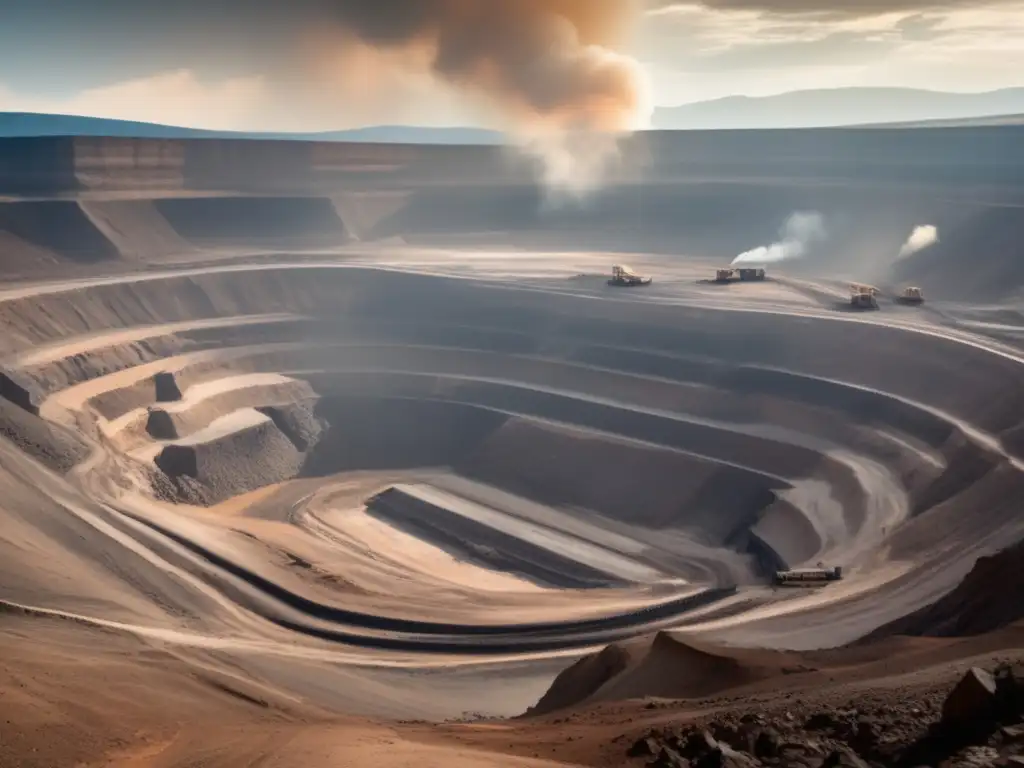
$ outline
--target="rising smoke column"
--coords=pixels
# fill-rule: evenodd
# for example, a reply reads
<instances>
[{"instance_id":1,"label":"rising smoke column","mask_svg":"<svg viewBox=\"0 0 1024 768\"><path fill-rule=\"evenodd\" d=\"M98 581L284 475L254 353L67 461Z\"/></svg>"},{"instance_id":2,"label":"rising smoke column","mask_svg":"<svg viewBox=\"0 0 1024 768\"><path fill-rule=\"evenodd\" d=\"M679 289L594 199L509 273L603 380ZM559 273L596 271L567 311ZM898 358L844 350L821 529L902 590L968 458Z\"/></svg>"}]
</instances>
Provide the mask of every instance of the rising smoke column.
<instances>
[{"instance_id":1,"label":"rising smoke column","mask_svg":"<svg viewBox=\"0 0 1024 768\"><path fill-rule=\"evenodd\" d=\"M904 258L932 245L938 241L938 231L936 227L932 225L921 225L915 227L906 241L901 248L898 254L898 258Z\"/></svg>"},{"instance_id":2,"label":"rising smoke column","mask_svg":"<svg viewBox=\"0 0 1024 768\"><path fill-rule=\"evenodd\" d=\"M731 263L735 265L758 263L762 264L779 262L785 260L802 257L813 242L825 239L827 235L822 215L817 212L795 212L788 218L779 232L779 240L771 245L758 247L740 254Z\"/></svg>"},{"instance_id":3,"label":"rising smoke column","mask_svg":"<svg viewBox=\"0 0 1024 768\"><path fill-rule=\"evenodd\" d=\"M409 48L425 53L431 71L446 83L490 101L509 122L508 130L521 144L544 160L546 181L553 186L582 191L598 183L608 161L614 157L619 136L647 126L651 111L646 82L637 63L617 50L639 8L636 0L333 0L333 19L363 42L380 49Z\"/></svg>"}]
</instances>

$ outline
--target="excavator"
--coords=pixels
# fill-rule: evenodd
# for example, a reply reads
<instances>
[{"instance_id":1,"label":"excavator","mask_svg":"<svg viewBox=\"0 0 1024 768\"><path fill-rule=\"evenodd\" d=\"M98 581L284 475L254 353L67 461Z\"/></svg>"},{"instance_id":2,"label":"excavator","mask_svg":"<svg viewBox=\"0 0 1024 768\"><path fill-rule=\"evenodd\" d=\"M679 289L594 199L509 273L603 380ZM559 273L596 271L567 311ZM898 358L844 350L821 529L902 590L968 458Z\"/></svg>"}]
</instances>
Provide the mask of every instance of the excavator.
<instances>
[{"instance_id":1,"label":"excavator","mask_svg":"<svg viewBox=\"0 0 1024 768\"><path fill-rule=\"evenodd\" d=\"M633 271L628 265L616 265L612 267L612 277L607 281L609 286L624 287L649 286L652 282L652 278L648 276L642 276Z\"/></svg>"}]
</instances>

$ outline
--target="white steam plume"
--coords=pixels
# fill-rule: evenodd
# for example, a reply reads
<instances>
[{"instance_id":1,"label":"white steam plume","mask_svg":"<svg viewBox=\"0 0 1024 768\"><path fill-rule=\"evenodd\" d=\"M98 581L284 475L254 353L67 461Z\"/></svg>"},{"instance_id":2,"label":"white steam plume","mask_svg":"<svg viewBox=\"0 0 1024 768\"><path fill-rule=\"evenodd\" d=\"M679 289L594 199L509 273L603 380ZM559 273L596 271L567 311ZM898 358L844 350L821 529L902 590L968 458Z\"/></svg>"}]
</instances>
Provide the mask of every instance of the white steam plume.
<instances>
[{"instance_id":1,"label":"white steam plume","mask_svg":"<svg viewBox=\"0 0 1024 768\"><path fill-rule=\"evenodd\" d=\"M786 221L779 233L779 241L767 246L761 246L740 254L733 261L731 265L775 263L804 256L809 245L816 241L824 240L827 236L822 214L813 212L794 212Z\"/></svg>"},{"instance_id":2,"label":"white steam plume","mask_svg":"<svg viewBox=\"0 0 1024 768\"><path fill-rule=\"evenodd\" d=\"M939 240L937 227L930 225L922 225L915 227L910 235L899 251L898 258L904 258L934 244Z\"/></svg>"}]
</instances>

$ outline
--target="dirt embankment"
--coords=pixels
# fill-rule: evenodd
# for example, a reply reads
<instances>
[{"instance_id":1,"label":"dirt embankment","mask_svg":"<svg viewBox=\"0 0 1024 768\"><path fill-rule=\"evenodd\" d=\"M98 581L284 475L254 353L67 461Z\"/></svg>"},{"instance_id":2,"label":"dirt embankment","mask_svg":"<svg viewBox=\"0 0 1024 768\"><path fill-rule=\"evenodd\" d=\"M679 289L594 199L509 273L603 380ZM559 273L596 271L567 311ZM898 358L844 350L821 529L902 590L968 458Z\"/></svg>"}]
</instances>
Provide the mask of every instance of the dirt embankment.
<instances>
[{"instance_id":1,"label":"dirt embankment","mask_svg":"<svg viewBox=\"0 0 1024 768\"><path fill-rule=\"evenodd\" d=\"M194 246L182 237L156 208L154 203L146 200L112 201L80 201L80 208L96 228L113 244L121 258L130 261L153 261L172 256L189 254L195 250Z\"/></svg>"},{"instance_id":2,"label":"dirt embankment","mask_svg":"<svg viewBox=\"0 0 1024 768\"><path fill-rule=\"evenodd\" d=\"M33 268L52 269L52 264L40 258L43 253L50 255L53 261L86 264L120 259L118 249L95 225L77 202L72 200L54 201L0 202L0 229L11 242L28 244L4 254L3 265L4 276L17 276L20 271Z\"/></svg>"},{"instance_id":3,"label":"dirt embankment","mask_svg":"<svg viewBox=\"0 0 1024 768\"><path fill-rule=\"evenodd\" d=\"M14 443L21 449L56 472L66 472L89 455L89 448L78 435L66 428L51 423L3 398L0 398L0 436Z\"/></svg>"},{"instance_id":4,"label":"dirt embankment","mask_svg":"<svg viewBox=\"0 0 1024 768\"><path fill-rule=\"evenodd\" d=\"M894 635L905 635L935 637L959 637L977 635L996 630L1024 619L1024 540L993 555L981 557L960 584L951 592L932 604L896 621L881 627L867 637L867 641Z\"/></svg>"},{"instance_id":5,"label":"dirt embankment","mask_svg":"<svg viewBox=\"0 0 1024 768\"><path fill-rule=\"evenodd\" d=\"M267 245L272 244L295 247L345 243L349 236L344 224L331 200L325 197L211 197L207 198L173 198L153 201L153 206L179 236L193 244Z\"/></svg>"},{"instance_id":6,"label":"dirt embankment","mask_svg":"<svg viewBox=\"0 0 1024 768\"><path fill-rule=\"evenodd\" d=\"M321 476L343 471L370 469L396 469L455 464L472 451L507 418L503 415L459 404L418 400L396 400L368 397L325 397L316 404L316 413L328 426L303 466L302 476Z\"/></svg>"},{"instance_id":7,"label":"dirt embankment","mask_svg":"<svg viewBox=\"0 0 1024 768\"><path fill-rule=\"evenodd\" d=\"M769 478L654 446L627 442L613 437L557 427L515 418L491 435L457 470L466 475L552 506L573 506L595 511L617 520L654 529L691 528L718 544L731 540L751 524L761 510L774 499Z\"/></svg>"},{"instance_id":8,"label":"dirt embankment","mask_svg":"<svg viewBox=\"0 0 1024 768\"><path fill-rule=\"evenodd\" d=\"M195 498L196 490L204 503L211 504L294 477L299 471L319 433L319 427L309 405L297 405L263 409L245 408L233 411L214 420L204 429L164 446L154 460L155 465L173 482L177 483L184 498Z\"/></svg>"},{"instance_id":9,"label":"dirt embankment","mask_svg":"<svg viewBox=\"0 0 1024 768\"><path fill-rule=\"evenodd\" d=\"M609 647L595 655L584 658L559 675L547 692L527 714L538 716L564 708L576 708L600 702L650 698L699 699L720 695L727 691L785 675L813 671L798 654L757 650L716 649L676 638L667 633L659 633L652 638Z\"/></svg>"},{"instance_id":10,"label":"dirt embankment","mask_svg":"<svg viewBox=\"0 0 1024 768\"><path fill-rule=\"evenodd\" d=\"M56 265L62 265L86 275L88 268L125 262L126 267L157 263L178 257L196 256L205 247L308 249L342 245L351 238L330 197L267 197L219 196L194 198L111 200L105 199L0 201L0 245L4 258L0 267L0 277L5 279L34 278L51 274Z\"/></svg>"}]
</instances>

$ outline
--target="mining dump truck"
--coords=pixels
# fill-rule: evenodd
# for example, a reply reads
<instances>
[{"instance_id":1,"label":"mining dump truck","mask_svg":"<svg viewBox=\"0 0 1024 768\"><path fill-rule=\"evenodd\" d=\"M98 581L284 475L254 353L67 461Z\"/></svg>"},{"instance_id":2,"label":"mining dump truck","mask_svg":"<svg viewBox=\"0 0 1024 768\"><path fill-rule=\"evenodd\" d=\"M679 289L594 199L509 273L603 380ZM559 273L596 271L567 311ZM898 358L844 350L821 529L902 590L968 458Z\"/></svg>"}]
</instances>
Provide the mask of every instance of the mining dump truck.
<instances>
[{"instance_id":1,"label":"mining dump truck","mask_svg":"<svg viewBox=\"0 0 1024 768\"><path fill-rule=\"evenodd\" d=\"M776 571L774 575L774 584L781 586L822 586L842 579L842 568L838 566L825 568L820 566L815 568L792 569Z\"/></svg>"},{"instance_id":2,"label":"mining dump truck","mask_svg":"<svg viewBox=\"0 0 1024 768\"><path fill-rule=\"evenodd\" d=\"M908 305L919 305L924 303L923 293L919 287L907 287L896 297L897 303Z\"/></svg>"},{"instance_id":3,"label":"mining dump truck","mask_svg":"<svg viewBox=\"0 0 1024 768\"><path fill-rule=\"evenodd\" d=\"M612 269L612 277L607 281L608 285L622 287L646 286L652 284L652 278L638 275L628 265L615 265Z\"/></svg>"},{"instance_id":4,"label":"mining dump truck","mask_svg":"<svg viewBox=\"0 0 1024 768\"><path fill-rule=\"evenodd\" d=\"M764 268L741 268L738 270L739 274L739 279L742 281L761 281L765 280L766 274Z\"/></svg>"},{"instance_id":5,"label":"mining dump truck","mask_svg":"<svg viewBox=\"0 0 1024 768\"><path fill-rule=\"evenodd\" d=\"M716 270L715 283L727 283L732 281L735 275L735 270L731 268L722 268Z\"/></svg>"},{"instance_id":6,"label":"mining dump truck","mask_svg":"<svg viewBox=\"0 0 1024 768\"><path fill-rule=\"evenodd\" d=\"M871 286L853 284L850 289L851 293L850 303L852 307L859 309L878 309L877 296L878 290Z\"/></svg>"}]
</instances>

